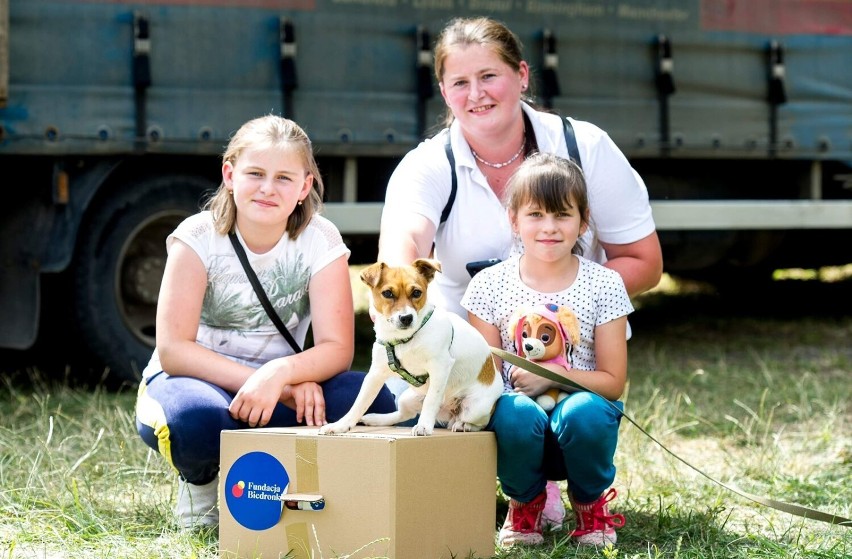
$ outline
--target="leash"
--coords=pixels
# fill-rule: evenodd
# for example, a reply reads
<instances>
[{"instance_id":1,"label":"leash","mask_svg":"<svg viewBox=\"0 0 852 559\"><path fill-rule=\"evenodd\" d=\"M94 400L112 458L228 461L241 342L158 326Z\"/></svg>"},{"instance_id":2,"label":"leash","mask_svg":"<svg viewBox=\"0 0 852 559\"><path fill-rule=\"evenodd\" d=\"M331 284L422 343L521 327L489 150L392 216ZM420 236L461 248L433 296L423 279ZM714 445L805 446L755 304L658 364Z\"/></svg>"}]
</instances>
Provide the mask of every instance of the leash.
<instances>
[{"instance_id":1,"label":"leash","mask_svg":"<svg viewBox=\"0 0 852 559\"><path fill-rule=\"evenodd\" d=\"M714 483L732 492L753 502L794 515L842 526L852 529L852 520L836 515L795 504L775 500L752 494L730 485L724 483L716 479L689 463L669 449L645 430L633 419L628 415L620 410L610 400L583 386L571 380L561 376L531 361L501 349L491 347L491 352L496 356L516 366L560 384L573 387L599 396L644 434L670 455Z\"/></svg>"}]
</instances>

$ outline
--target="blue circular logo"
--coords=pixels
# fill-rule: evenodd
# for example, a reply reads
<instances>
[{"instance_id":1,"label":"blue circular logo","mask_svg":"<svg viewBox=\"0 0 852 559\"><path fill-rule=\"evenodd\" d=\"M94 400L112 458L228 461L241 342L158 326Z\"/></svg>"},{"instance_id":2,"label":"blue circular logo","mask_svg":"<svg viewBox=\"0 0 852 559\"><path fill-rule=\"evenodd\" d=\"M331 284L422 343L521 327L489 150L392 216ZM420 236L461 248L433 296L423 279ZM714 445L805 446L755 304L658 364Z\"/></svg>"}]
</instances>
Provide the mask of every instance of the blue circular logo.
<instances>
[{"instance_id":1,"label":"blue circular logo","mask_svg":"<svg viewBox=\"0 0 852 559\"><path fill-rule=\"evenodd\" d=\"M264 452L252 452L242 456L235 461L227 473L224 490L226 504L231 514L240 525L251 530L266 530L276 525L281 517L282 509L281 497L287 490L290 481L286 469L274 456Z\"/></svg>"}]
</instances>

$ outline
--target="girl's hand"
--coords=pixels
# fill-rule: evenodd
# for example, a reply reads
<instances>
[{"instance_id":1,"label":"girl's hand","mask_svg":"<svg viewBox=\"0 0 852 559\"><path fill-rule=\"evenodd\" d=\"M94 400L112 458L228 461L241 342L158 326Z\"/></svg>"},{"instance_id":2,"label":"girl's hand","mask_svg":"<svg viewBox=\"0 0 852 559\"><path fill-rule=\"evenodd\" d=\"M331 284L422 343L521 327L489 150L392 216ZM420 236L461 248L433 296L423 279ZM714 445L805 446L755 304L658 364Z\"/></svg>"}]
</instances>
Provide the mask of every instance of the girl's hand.
<instances>
[{"instance_id":1,"label":"girl's hand","mask_svg":"<svg viewBox=\"0 0 852 559\"><path fill-rule=\"evenodd\" d=\"M290 395L282 402L289 407L296 410L296 416L297 422L301 423L303 419L308 426L321 426L327 423L325 415L326 410L323 391L320 385L314 382L304 382L299 384L289 386L287 391Z\"/></svg>"},{"instance_id":2,"label":"girl's hand","mask_svg":"<svg viewBox=\"0 0 852 559\"><path fill-rule=\"evenodd\" d=\"M553 383L550 380L518 367L514 365L510 370L510 378L515 392L523 393L529 397L534 398L552 387Z\"/></svg>"},{"instance_id":3,"label":"girl's hand","mask_svg":"<svg viewBox=\"0 0 852 559\"><path fill-rule=\"evenodd\" d=\"M263 427L268 423L285 387L283 376L278 368L267 364L258 369L252 374L238 391L229 408L230 415L235 419L245 422L251 427Z\"/></svg>"}]
</instances>

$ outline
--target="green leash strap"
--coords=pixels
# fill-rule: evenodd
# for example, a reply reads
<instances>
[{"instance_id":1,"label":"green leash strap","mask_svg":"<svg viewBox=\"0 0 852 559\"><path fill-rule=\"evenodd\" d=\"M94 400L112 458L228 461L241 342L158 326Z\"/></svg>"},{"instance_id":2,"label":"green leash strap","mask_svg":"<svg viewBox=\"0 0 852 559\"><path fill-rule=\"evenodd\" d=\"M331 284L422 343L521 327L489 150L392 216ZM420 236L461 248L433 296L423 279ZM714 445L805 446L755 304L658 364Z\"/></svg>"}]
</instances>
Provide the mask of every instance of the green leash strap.
<instances>
[{"instance_id":1,"label":"green leash strap","mask_svg":"<svg viewBox=\"0 0 852 559\"><path fill-rule=\"evenodd\" d=\"M798 505L775 500L751 494L717 480L691 464L670 450L650 434L628 415L617 408L612 402L589 389L573 381L559 375L539 365L524 358L500 349L491 347L491 352L496 356L516 366L560 384L572 387L598 395L606 401L626 419L670 455L714 483L730 491L756 503L788 513L810 519L817 520L846 527L852 527L852 520L836 515Z\"/></svg>"}]
</instances>

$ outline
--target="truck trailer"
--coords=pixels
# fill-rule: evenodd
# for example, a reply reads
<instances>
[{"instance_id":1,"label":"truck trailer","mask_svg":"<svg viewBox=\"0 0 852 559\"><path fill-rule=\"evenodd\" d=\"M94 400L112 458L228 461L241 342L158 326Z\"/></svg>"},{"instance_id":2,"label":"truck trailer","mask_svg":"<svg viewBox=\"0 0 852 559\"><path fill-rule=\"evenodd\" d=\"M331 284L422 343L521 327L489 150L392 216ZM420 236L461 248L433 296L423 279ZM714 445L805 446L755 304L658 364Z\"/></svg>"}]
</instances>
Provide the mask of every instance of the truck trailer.
<instances>
[{"instance_id":1,"label":"truck trailer","mask_svg":"<svg viewBox=\"0 0 852 559\"><path fill-rule=\"evenodd\" d=\"M663 247L665 270L670 274L718 280L757 281L780 267L816 267L852 263L852 0L0 0L0 167L6 187L0 217L0 348L25 350L55 330L117 379L136 383L154 345L156 303L165 260L165 237L220 184L221 154L231 134L245 121L271 112L296 120L312 139L327 188L326 216L336 223L353 252L351 263L375 260L380 214L387 180L399 159L420 141L440 129L445 108L433 74L431 51L436 35L452 17L486 15L505 21L521 39L535 79L533 92L540 107L596 124L606 130L646 181Z\"/></svg>"}]
</instances>

